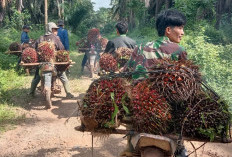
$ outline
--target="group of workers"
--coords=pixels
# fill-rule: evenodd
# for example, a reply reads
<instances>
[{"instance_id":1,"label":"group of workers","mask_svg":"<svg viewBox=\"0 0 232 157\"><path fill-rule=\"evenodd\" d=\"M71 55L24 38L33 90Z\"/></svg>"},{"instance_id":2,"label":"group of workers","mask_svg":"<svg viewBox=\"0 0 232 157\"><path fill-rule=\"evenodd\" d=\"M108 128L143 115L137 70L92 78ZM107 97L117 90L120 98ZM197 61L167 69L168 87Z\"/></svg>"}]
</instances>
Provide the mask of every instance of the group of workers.
<instances>
[{"instance_id":1,"label":"group of workers","mask_svg":"<svg viewBox=\"0 0 232 157\"><path fill-rule=\"evenodd\" d=\"M58 26L53 22L49 22L47 25L46 33L38 39L35 42L32 46L33 47L37 50L39 44L44 41L48 41L54 43L55 49L56 51L61 50L65 50L69 51L69 44L68 33L66 29L64 29L64 22L61 20L58 21ZM74 97L72 93L71 95L68 78L67 77L65 71L60 72L60 70L57 74L58 78L60 79L63 84L66 93L66 97L68 98L72 98ZM34 96L35 94L35 92L36 88L40 81L39 69L37 66L36 70L35 75L32 81L29 95ZM28 32L30 31L30 27L28 26L24 26L23 29L23 31L21 35L21 43L28 43L31 41L29 37L28 36Z\"/></svg>"},{"instance_id":2,"label":"group of workers","mask_svg":"<svg viewBox=\"0 0 232 157\"><path fill-rule=\"evenodd\" d=\"M146 69L152 66L159 59L165 58L169 58L174 60L187 59L187 54L184 49L184 48L178 45L180 42L184 33L184 26L186 22L186 17L180 12L171 8L160 13L156 21L156 27L158 34L160 37L157 41L153 42L149 42L144 46L142 48L137 46L135 41L127 36L126 35L128 31L128 23L121 21L116 24L116 32L118 36L115 39L108 41L104 53L109 53L113 54L117 48L124 47L129 48L134 50L128 62L122 71L125 71L129 69L136 70L143 68ZM53 22L49 22L47 25L47 32L37 40L34 45L35 49L37 49L39 43L43 41L50 41L54 43L56 50L65 50L69 51L69 44L68 33L66 29L64 29L64 22L60 19L57 24L57 25ZM63 84L68 98L72 98L73 96L70 91L69 86L68 79L65 72L60 72L58 76ZM38 73L39 70L37 68L34 79L32 80L30 94L34 95L36 87L40 81L40 77ZM29 43L31 40L28 35L30 28L29 26L24 26L23 31L21 37L21 43ZM84 68L85 64L82 63L82 69Z\"/></svg>"},{"instance_id":3,"label":"group of workers","mask_svg":"<svg viewBox=\"0 0 232 157\"><path fill-rule=\"evenodd\" d=\"M126 36L128 29L128 24L125 22L118 22L116 25L116 30L118 37L112 40L108 41L104 52L113 54L117 48L122 47L130 48L134 50L129 60L125 66L122 71L132 70L134 71L142 69L147 69L153 65L156 64L159 59L165 58L169 58L175 60L187 59L187 54L184 48L178 45L180 42L184 34L184 26L186 23L186 17L180 12L173 9L169 9L165 10L158 15L156 22L156 27L159 37L159 39L154 42L148 42L145 46L141 47L136 46L136 42L132 39ZM35 49L39 43L43 41L51 41L55 43L56 50L69 50L69 46L68 35L67 30L63 29L64 24L62 20L58 22L58 26L52 22L48 23L47 31L45 35L40 37L36 42ZM61 72L58 76L62 82L66 91L67 97L72 98L73 96L70 91L67 77L65 72ZM31 86L30 94L34 95L36 87L40 81L40 77L37 69L33 80ZM24 25L23 32L21 38L21 42L24 43L31 42L27 34L29 31L29 27ZM132 149L128 141L128 145L125 151L120 154L130 156L132 155L131 150ZM82 64L82 69L84 68L85 64ZM140 76L134 77L139 78Z\"/></svg>"}]
</instances>

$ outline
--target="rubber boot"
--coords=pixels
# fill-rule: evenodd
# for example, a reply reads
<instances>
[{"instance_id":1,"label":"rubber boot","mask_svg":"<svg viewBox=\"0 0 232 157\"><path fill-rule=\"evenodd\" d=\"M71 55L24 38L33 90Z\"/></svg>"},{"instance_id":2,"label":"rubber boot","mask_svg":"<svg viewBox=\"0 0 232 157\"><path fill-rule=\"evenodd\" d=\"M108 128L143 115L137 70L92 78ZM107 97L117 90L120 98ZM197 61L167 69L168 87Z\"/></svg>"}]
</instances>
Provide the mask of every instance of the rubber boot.
<instances>
[{"instance_id":1,"label":"rubber boot","mask_svg":"<svg viewBox=\"0 0 232 157\"><path fill-rule=\"evenodd\" d=\"M123 149L125 150L121 152L120 155L121 156L132 157L133 156L133 152L134 150L133 146L131 142L131 137L129 134L127 137L127 144L125 149ZM132 126L131 125L127 125L126 128L127 130L131 130L132 128Z\"/></svg>"},{"instance_id":2,"label":"rubber boot","mask_svg":"<svg viewBox=\"0 0 232 157\"><path fill-rule=\"evenodd\" d=\"M120 156L133 157L133 153L131 153L135 150L134 149L131 143L131 136L127 136L127 144L125 150L120 153Z\"/></svg>"}]
</instances>

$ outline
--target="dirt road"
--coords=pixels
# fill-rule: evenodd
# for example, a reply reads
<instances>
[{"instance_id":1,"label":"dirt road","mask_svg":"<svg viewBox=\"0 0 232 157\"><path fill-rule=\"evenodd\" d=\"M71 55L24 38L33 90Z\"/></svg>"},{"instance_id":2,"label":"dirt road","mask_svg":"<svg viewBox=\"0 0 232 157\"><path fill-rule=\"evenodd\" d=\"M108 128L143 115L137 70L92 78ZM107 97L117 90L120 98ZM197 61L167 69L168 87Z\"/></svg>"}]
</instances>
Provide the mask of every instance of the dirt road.
<instances>
[{"instance_id":1,"label":"dirt road","mask_svg":"<svg viewBox=\"0 0 232 157\"><path fill-rule=\"evenodd\" d=\"M64 92L53 99L53 107L49 110L44 110L44 102L41 101L42 97L38 92L37 97L33 99L28 103L29 108L25 111L27 114L25 122L19 125L14 129L6 132L0 136L0 156L3 157L91 157L92 153L91 148L91 142L92 136L88 133L83 133L75 131L73 128L81 124L77 118L77 114L72 115L72 114L77 108L77 101L83 97L84 93L79 91L85 91L88 87L92 80L86 77L83 77L77 81L74 79L70 81L75 98L68 100L64 98ZM94 157L118 157L120 152L122 151L126 143L122 135L112 135L107 138L102 139L94 138ZM232 157L232 144L208 144L197 152L200 157ZM189 142L185 142L190 153L193 149ZM65 123L66 119L71 115L72 116L67 123ZM74 85L83 90L74 89ZM203 143L193 143L197 146Z\"/></svg>"}]
</instances>

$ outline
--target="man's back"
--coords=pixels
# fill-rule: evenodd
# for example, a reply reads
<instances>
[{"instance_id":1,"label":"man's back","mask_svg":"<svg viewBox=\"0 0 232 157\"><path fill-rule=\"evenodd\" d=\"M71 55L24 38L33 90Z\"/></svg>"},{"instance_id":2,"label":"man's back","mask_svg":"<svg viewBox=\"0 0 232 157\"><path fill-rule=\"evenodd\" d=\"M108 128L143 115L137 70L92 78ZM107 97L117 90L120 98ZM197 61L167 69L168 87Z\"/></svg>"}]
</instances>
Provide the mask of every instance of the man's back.
<instances>
[{"instance_id":1,"label":"man's back","mask_svg":"<svg viewBox=\"0 0 232 157\"><path fill-rule=\"evenodd\" d=\"M118 48L122 47L131 48L129 49L134 49L136 44L136 42L132 39L126 36L126 35L122 35L108 42L106 47L105 52L112 53Z\"/></svg>"},{"instance_id":2,"label":"man's back","mask_svg":"<svg viewBox=\"0 0 232 157\"><path fill-rule=\"evenodd\" d=\"M45 35L40 37L36 42L35 48L37 49L39 43L43 42L44 41L53 42L55 46L56 50L64 50L64 47L59 38L59 37L53 34L49 34L51 35Z\"/></svg>"},{"instance_id":3,"label":"man's back","mask_svg":"<svg viewBox=\"0 0 232 157\"><path fill-rule=\"evenodd\" d=\"M69 43L68 34L67 30L61 27L58 29L58 35L61 41L65 48L65 50L69 50Z\"/></svg>"}]
</instances>

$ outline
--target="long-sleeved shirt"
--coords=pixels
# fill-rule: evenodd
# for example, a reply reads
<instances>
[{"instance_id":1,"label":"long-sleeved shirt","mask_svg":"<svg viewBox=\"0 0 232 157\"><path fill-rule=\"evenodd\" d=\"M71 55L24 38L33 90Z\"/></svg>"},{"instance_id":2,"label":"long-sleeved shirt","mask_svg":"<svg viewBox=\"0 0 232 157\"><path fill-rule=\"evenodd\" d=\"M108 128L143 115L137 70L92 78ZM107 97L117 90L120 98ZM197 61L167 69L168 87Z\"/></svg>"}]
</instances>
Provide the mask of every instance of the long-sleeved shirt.
<instances>
[{"instance_id":1,"label":"long-sleeved shirt","mask_svg":"<svg viewBox=\"0 0 232 157\"><path fill-rule=\"evenodd\" d=\"M47 35L41 36L37 41L36 39L35 45L32 46L36 48L34 49L37 49L39 44L44 41L48 41L54 43L56 51L59 50L64 50L64 47L62 43L61 42L59 37L53 34L49 34L51 35Z\"/></svg>"},{"instance_id":2,"label":"long-sleeved shirt","mask_svg":"<svg viewBox=\"0 0 232 157\"><path fill-rule=\"evenodd\" d=\"M69 51L69 41L68 34L67 30L61 27L58 29L58 35L61 41L65 48L65 50Z\"/></svg>"},{"instance_id":3,"label":"long-sleeved shirt","mask_svg":"<svg viewBox=\"0 0 232 157\"><path fill-rule=\"evenodd\" d=\"M30 39L28 35L28 33L23 31L21 35L21 43L29 43Z\"/></svg>"},{"instance_id":4,"label":"long-sleeved shirt","mask_svg":"<svg viewBox=\"0 0 232 157\"><path fill-rule=\"evenodd\" d=\"M132 39L128 37L125 35L120 35L120 36L112 40L108 41L107 45L106 46L105 52L108 53L114 53L117 48L124 47L128 48L133 49L135 48L136 42Z\"/></svg>"},{"instance_id":5,"label":"long-sleeved shirt","mask_svg":"<svg viewBox=\"0 0 232 157\"><path fill-rule=\"evenodd\" d=\"M164 36L162 37L161 37L155 42L149 42L144 46L136 47L130 58L130 59L127 63L124 68L125 71L147 71L152 65L157 64L159 59L165 58L169 58L173 60L179 60L183 59L186 60L187 58L187 54L184 48L180 46L176 43L170 41L168 37ZM134 78L138 78L141 76L137 75L139 76L134 76Z\"/></svg>"}]
</instances>

